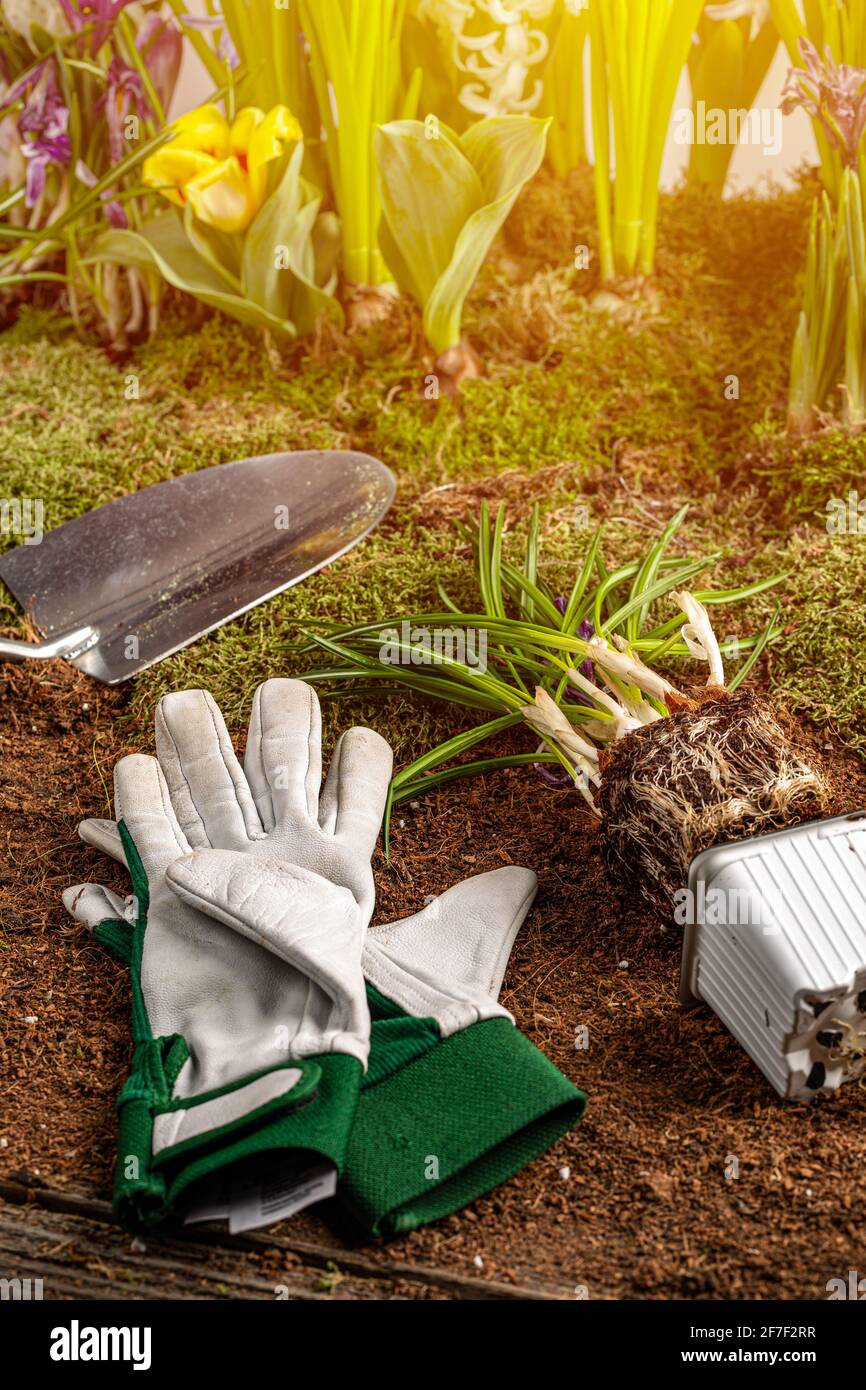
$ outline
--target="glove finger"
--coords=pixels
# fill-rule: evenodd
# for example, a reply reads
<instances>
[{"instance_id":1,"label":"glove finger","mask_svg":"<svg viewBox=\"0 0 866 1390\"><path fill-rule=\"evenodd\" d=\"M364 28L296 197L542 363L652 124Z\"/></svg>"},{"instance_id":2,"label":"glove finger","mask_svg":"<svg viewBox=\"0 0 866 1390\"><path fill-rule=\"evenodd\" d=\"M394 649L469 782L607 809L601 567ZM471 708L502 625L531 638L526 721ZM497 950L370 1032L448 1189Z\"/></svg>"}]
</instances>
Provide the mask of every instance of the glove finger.
<instances>
[{"instance_id":1,"label":"glove finger","mask_svg":"<svg viewBox=\"0 0 866 1390\"><path fill-rule=\"evenodd\" d=\"M82 841L90 846L99 850L125 866L126 860L121 837L115 821L105 819L89 818L82 821L78 826L78 834Z\"/></svg>"},{"instance_id":2,"label":"glove finger","mask_svg":"<svg viewBox=\"0 0 866 1390\"><path fill-rule=\"evenodd\" d=\"M123 820L134 842L146 874L149 878L164 872L169 863L190 852L190 847L175 815L167 785L159 764L155 758L140 754L124 757L117 765L114 774L115 798L115 814L118 821Z\"/></svg>"},{"instance_id":3,"label":"glove finger","mask_svg":"<svg viewBox=\"0 0 866 1390\"><path fill-rule=\"evenodd\" d=\"M459 982L472 991L479 990L497 1000L516 936L532 905L537 891L537 877L529 870L515 866L508 866L464 880L446 891L415 916L373 930L368 940L416 976L434 981Z\"/></svg>"},{"instance_id":4,"label":"glove finger","mask_svg":"<svg viewBox=\"0 0 866 1390\"><path fill-rule=\"evenodd\" d=\"M67 888L62 895L64 905L72 916L91 930L108 920L126 921L126 902L114 892L99 885L88 883Z\"/></svg>"},{"instance_id":5,"label":"glove finger","mask_svg":"<svg viewBox=\"0 0 866 1390\"><path fill-rule=\"evenodd\" d=\"M161 700L156 713L156 738L157 756L165 777L178 820L190 845L243 849L251 840L262 838L262 826L246 779L236 756L222 714L212 696L204 690L188 690L167 695Z\"/></svg>"},{"instance_id":6,"label":"glove finger","mask_svg":"<svg viewBox=\"0 0 866 1390\"><path fill-rule=\"evenodd\" d=\"M221 850L196 850L191 856L170 865L165 881L183 901L260 945L291 968L278 982L294 1029L294 1046L310 1055L332 1051L349 1051L365 1064L369 1045L369 1015L361 967L362 917L351 893L318 875L277 859L263 861L244 853ZM274 962L266 967L271 989L275 988Z\"/></svg>"},{"instance_id":7,"label":"glove finger","mask_svg":"<svg viewBox=\"0 0 866 1390\"><path fill-rule=\"evenodd\" d=\"M284 822L316 823L322 772L321 743L321 716L318 698L312 687L301 681L286 679L272 679L262 684L255 693L245 758L244 769L266 832Z\"/></svg>"},{"instance_id":8,"label":"glove finger","mask_svg":"<svg viewBox=\"0 0 866 1390\"><path fill-rule=\"evenodd\" d=\"M352 843L363 857L370 859L377 842L393 767L393 755L389 744L373 730L358 727L349 730L341 736L333 754L326 784L322 795L319 819L323 829Z\"/></svg>"}]
</instances>

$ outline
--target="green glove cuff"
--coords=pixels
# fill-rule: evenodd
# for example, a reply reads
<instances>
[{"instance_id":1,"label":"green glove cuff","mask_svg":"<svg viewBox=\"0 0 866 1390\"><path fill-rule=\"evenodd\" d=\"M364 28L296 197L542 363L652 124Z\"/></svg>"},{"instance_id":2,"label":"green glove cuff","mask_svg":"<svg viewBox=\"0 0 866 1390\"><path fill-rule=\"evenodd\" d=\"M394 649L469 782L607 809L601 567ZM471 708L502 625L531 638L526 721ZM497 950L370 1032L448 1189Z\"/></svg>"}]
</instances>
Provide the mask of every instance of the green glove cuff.
<instances>
[{"instance_id":1,"label":"green glove cuff","mask_svg":"<svg viewBox=\"0 0 866 1390\"><path fill-rule=\"evenodd\" d=\"M182 1218L192 1184L248 1157L274 1150L297 1150L329 1160L342 1172L362 1081L363 1067L354 1057L338 1053L287 1062L208 1093L181 1100L173 1095L175 1083L190 1053L183 1036L153 1037L139 980L150 896L146 876L134 843L122 820L119 828L139 910L134 925L110 919L94 928L94 935L109 951L130 963L134 1051L131 1071L118 1099L119 1132L113 1203L116 1217L125 1229L135 1232L170 1226Z\"/></svg>"},{"instance_id":2,"label":"green glove cuff","mask_svg":"<svg viewBox=\"0 0 866 1390\"><path fill-rule=\"evenodd\" d=\"M505 1018L489 1019L442 1040L433 1019L413 1019L368 986L373 1023L370 1065L351 1136L346 1169L339 1188L341 1200L370 1235L406 1232L456 1211L514 1175L576 1124L585 1109L585 1097Z\"/></svg>"},{"instance_id":3,"label":"green glove cuff","mask_svg":"<svg viewBox=\"0 0 866 1390\"><path fill-rule=\"evenodd\" d=\"M118 1099L119 1133L114 1192L114 1212L123 1228L135 1232L170 1226L182 1218L192 1184L248 1157L272 1151L300 1151L332 1162L342 1172L362 1081L362 1066L356 1059L336 1053L301 1061L289 1061L283 1067L190 1102L165 1102L152 1087L156 1070L164 1066L164 1059L186 1050L182 1039L161 1039L137 1049L134 1068ZM209 1127L153 1154L154 1136L159 1126L192 1118L192 1127L205 1120L201 1109L235 1095L243 1102L243 1093L262 1085L277 1092L271 1099L217 1128ZM282 1071L302 1073L291 1089L279 1091Z\"/></svg>"}]
</instances>

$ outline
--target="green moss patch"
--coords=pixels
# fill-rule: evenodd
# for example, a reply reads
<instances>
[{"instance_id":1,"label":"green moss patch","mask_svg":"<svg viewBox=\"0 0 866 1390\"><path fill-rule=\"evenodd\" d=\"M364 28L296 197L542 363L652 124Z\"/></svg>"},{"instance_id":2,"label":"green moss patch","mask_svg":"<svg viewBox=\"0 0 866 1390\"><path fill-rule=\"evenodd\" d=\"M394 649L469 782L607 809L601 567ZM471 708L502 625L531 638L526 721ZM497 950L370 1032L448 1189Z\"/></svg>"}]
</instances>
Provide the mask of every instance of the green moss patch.
<instances>
[{"instance_id":1,"label":"green moss patch","mask_svg":"<svg viewBox=\"0 0 866 1390\"><path fill-rule=\"evenodd\" d=\"M695 554L724 546L727 556L710 582L728 584L791 569L782 597L789 631L764 664L767 677L795 710L862 747L858 715L866 682L863 537L828 538L820 521L827 499L866 479L862 442L831 431L797 447L783 437L791 337L797 312L810 190L719 200L688 186L663 199L659 275L641 295L626 287L621 313L594 311L595 269L575 270L575 246L594 248L592 193L579 174L562 185L543 175L525 192L471 299L465 325L487 361L487 377L467 385L459 401L424 399L425 358L417 320L406 306L359 338L307 340L276 364L256 336L221 318L169 300L160 334L119 364L41 310L26 311L0 341L0 468L3 496L42 497L49 528L125 493L193 469L268 451L325 447L366 449L397 472L401 490L392 515L371 541L327 570L144 675L132 691L131 715L149 726L153 702L166 688L206 684L237 722L259 679L301 668L288 646L321 620L362 620L436 605L437 579L462 599L471 597L471 567L449 523L483 496L505 499L516 552L530 501L540 501L551 583L560 570L564 588L596 522L607 522L606 554L618 558L634 554L683 499L696 504L677 544ZM455 727L456 715L399 698L380 708L376 720L405 756ZM772 611L772 595L731 614L733 630L754 631ZM350 695L351 718L372 712L369 698ZM8 602L2 615L16 625Z\"/></svg>"}]
</instances>

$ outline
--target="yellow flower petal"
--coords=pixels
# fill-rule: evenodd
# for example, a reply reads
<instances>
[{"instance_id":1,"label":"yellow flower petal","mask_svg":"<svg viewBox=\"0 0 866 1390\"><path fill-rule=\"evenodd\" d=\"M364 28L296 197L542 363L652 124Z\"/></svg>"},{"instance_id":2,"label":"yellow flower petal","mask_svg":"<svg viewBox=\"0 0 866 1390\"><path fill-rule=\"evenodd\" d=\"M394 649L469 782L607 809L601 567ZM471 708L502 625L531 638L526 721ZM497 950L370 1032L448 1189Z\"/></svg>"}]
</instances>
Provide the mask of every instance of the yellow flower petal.
<instances>
[{"instance_id":1,"label":"yellow flower petal","mask_svg":"<svg viewBox=\"0 0 866 1390\"><path fill-rule=\"evenodd\" d=\"M267 115L257 107L247 107L238 112L230 127L219 107L209 103L178 118L171 140L145 162L143 176L148 186L158 188L168 199L182 206L188 200L201 221L227 232L243 231L261 206L267 193L268 164L282 155L288 143L303 139L301 127L287 107L276 105Z\"/></svg>"},{"instance_id":2,"label":"yellow flower petal","mask_svg":"<svg viewBox=\"0 0 866 1390\"><path fill-rule=\"evenodd\" d=\"M247 107L238 112L231 127L230 136L231 151L237 156L246 155L253 132L265 119L264 111L256 107Z\"/></svg>"},{"instance_id":3,"label":"yellow flower petal","mask_svg":"<svg viewBox=\"0 0 866 1390\"><path fill-rule=\"evenodd\" d=\"M216 159L227 158L231 151L229 124L220 109L212 104L207 104L187 113L179 118L175 124L175 131L168 147L176 147L209 153Z\"/></svg>"},{"instance_id":4,"label":"yellow flower petal","mask_svg":"<svg viewBox=\"0 0 866 1390\"><path fill-rule=\"evenodd\" d=\"M145 184L158 190L171 201L183 206L185 200L181 192L191 180L213 168L217 162L209 155L197 151L174 147L170 144L159 149L144 162L142 177Z\"/></svg>"},{"instance_id":5,"label":"yellow flower petal","mask_svg":"<svg viewBox=\"0 0 866 1390\"><path fill-rule=\"evenodd\" d=\"M228 233L243 231L249 223L257 208L251 202L249 184L244 171L236 158L231 157L213 165L186 185L185 193L197 217L208 225Z\"/></svg>"},{"instance_id":6,"label":"yellow flower petal","mask_svg":"<svg viewBox=\"0 0 866 1390\"><path fill-rule=\"evenodd\" d=\"M258 209L264 200L267 184L267 164L283 155L287 145L303 139L303 130L287 106L279 105L271 109L260 123L255 126L250 138L247 159L247 164L253 202Z\"/></svg>"}]
</instances>

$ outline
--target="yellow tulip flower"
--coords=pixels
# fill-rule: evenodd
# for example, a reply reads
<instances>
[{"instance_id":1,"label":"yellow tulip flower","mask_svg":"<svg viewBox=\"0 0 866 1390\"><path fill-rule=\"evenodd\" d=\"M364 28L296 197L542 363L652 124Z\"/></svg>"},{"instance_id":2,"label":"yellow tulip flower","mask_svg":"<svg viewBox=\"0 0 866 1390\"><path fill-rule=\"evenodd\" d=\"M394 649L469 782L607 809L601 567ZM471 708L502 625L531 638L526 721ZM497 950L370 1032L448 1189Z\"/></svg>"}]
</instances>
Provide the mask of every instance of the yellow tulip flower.
<instances>
[{"instance_id":1,"label":"yellow tulip flower","mask_svg":"<svg viewBox=\"0 0 866 1390\"><path fill-rule=\"evenodd\" d=\"M208 104L182 115L174 124L174 135L169 143L187 149L209 154L216 159L227 156L230 151L230 128L225 116L219 108L212 104Z\"/></svg>"},{"instance_id":2,"label":"yellow tulip flower","mask_svg":"<svg viewBox=\"0 0 866 1390\"><path fill-rule=\"evenodd\" d=\"M143 181L180 206L190 204L199 220L226 233L243 232L261 207L268 189L268 165L282 155L289 144L302 139L302 128L286 106L277 106L267 113L251 106L240 111L231 125L215 105L206 105L181 117L175 124L173 138L144 162Z\"/></svg>"},{"instance_id":3,"label":"yellow tulip flower","mask_svg":"<svg viewBox=\"0 0 866 1390\"><path fill-rule=\"evenodd\" d=\"M303 132L298 122L286 106L279 105L274 107L260 120L256 120L249 131L246 149L248 174L253 198L256 208L260 207L265 197L267 185L267 165L282 155L287 145L303 139ZM234 143L236 129L247 112L256 108L240 112L232 127L232 139ZM262 115L256 110L256 116Z\"/></svg>"}]
</instances>

